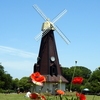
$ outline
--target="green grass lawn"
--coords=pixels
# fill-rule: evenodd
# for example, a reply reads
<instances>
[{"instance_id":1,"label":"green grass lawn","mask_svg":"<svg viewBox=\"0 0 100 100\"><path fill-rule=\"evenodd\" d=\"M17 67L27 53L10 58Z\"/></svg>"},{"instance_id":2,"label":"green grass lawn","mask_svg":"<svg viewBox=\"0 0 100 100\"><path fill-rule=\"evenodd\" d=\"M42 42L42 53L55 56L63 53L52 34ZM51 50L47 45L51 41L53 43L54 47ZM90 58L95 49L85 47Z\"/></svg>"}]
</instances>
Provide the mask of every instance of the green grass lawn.
<instances>
[{"instance_id":1,"label":"green grass lawn","mask_svg":"<svg viewBox=\"0 0 100 100\"><path fill-rule=\"evenodd\" d=\"M26 97L23 96L26 94L2 94L1 92L0 96L0 100L30 100L30 98ZM93 99L94 95L86 95L86 97L87 99L85 100L100 100L100 96L95 96L95 98ZM51 100L56 100L56 97L52 96L49 97L54 99ZM71 96L66 96L69 98L71 98ZM58 100L59 100L58 96L57 99ZM65 100L67 99L62 99Z\"/></svg>"},{"instance_id":2,"label":"green grass lawn","mask_svg":"<svg viewBox=\"0 0 100 100\"><path fill-rule=\"evenodd\" d=\"M26 94L0 94L0 100L31 100L28 98L23 96Z\"/></svg>"}]
</instances>

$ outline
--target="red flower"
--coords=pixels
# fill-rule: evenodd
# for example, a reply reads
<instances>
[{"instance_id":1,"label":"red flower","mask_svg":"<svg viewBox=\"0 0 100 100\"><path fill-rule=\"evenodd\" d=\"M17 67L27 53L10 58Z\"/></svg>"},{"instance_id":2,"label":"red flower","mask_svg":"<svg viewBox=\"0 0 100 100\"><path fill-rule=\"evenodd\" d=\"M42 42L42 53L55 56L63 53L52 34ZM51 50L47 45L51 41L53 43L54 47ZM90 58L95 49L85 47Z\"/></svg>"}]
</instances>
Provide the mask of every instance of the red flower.
<instances>
[{"instance_id":1,"label":"red flower","mask_svg":"<svg viewBox=\"0 0 100 100\"><path fill-rule=\"evenodd\" d=\"M32 93L32 95L31 93L29 97L32 99L34 99L38 98L38 94L34 93Z\"/></svg>"},{"instance_id":2,"label":"red flower","mask_svg":"<svg viewBox=\"0 0 100 100\"><path fill-rule=\"evenodd\" d=\"M76 93L76 96L79 97L81 95L78 93Z\"/></svg>"},{"instance_id":3,"label":"red flower","mask_svg":"<svg viewBox=\"0 0 100 100\"><path fill-rule=\"evenodd\" d=\"M42 85L42 82L46 81L45 77L38 72L31 74L31 76L30 76L32 80L32 82L38 85Z\"/></svg>"},{"instance_id":4,"label":"red flower","mask_svg":"<svg viewBox=\"0 0 100 100\"><path fill-rule=\"evenodd\" d=\"M80 100L86 100L86 96L84 94L80 93L81 94L77 93L76 92L76 96L79 97Z\"/></svg>"},{"instance_id":5,"label":"red flower","mask_svg":"<svg viewBox=\"0 0 100 100\"><path fill-rule=\"evenodd\" d=\"M32 99L40 100L40 99L44 100L47 99L43 96L37 93L32 93L32 95L31 93L29 97Z\"/></svg>"},{"instance_id":6,"label":"red flower","mask_svg":"<svg viewBox=\"0 0 100 100\"><path fill-rule=\"evenodd\" d=\"M43 96L40 97L44 100L47 99Z\"/></svg>"},{"instance_id":7,"label":"red flower","mask_svg":"<svg viewBox=\"0 0 100 100\"><path fill-rule=\"evenodd\" d=\"M64 91L61 90L57 90L57 93L62 94L64 94Z\"/></svg>"},{"instance_id":8,"label":"red flower","mask_svg":"<svg viewBox=\"0 0 100 100\"><path fill-rule=\"evenodd\" d=\"M86 100L86 96L84 94L80 94L80 100Z\"/></svg>"},{"instance_id":9,"label":"red flower","mask_svg":"<svg viewBox=\"0 0 100 100\"><path fill-rule=\"evenodd\" d=\"M75 77L72 81L73 84L81 84L83 82L83 78L81 77Z\"/></svg>"}]
</instances>

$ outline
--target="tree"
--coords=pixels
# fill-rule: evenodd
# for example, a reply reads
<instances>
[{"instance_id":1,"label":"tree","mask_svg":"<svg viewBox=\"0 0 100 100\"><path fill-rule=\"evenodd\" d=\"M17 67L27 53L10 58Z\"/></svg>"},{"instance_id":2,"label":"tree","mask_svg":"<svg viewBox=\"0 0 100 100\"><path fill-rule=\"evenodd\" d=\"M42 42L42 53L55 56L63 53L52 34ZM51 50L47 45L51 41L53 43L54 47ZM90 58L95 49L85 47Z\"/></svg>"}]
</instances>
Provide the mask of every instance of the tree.
<instances>
[{"instance_id":1,"label":"tree","mask_svg":"<svg viewBox=\"0 0 100 100\"><path fill-rule=\"evenodd\" d=\"M91 71L91 70L85 67L81 66L73 66L69 68L65 67L62 67L62 74L69 82L70 83L72 79L73 74L74 72L74 77L82 77L86 79L88 79L90 76L92 72ZM75 73L74 71L75 69Z\"/></svg>"},{"instance_id":2,"label":"tree","mask_svg":"<svg viewBox=\"0 0 100 100\"><path fill-rule=\"evenodd\" d=\"M0 88L3 88L5 83L3 80L4 72L4 68L1 64L0 66Z\"/></svg>"},{"instance_id":3,"label":"tree","mask_svg":"<svg viewBox=\"0 0 100 100\"><path fill-rule=\"evenodd\" d=\"M0 67L0 88L3 89L11 89L12 85L11 87L12 81L12 76L11 78L10 74L8 74L5 70L4 72L4 68L1 64Z\"/></svg>"},{"instance_id":4,"label":"tree","mask_svg":"<svg viewBox=\"0 0 100 100\"><path fill-rule=\"evenodd\" d=\"M12 87L12 76L11 78L10 74L5 73L3 77L3 81L5 82L3 89L11 89Z\"/></svg>"},{"instance_id":5,"label":"tree","mask_svg":"<svg viewBox=\"0 0 100 100\"><path fill-rule=\"evenodd\" d=\"M100 69L97 69L94 71L93 72L91 75L91 77L89 81L92 87L91 86L91 91L94 92L100 92Z\"/></svg>"},{"instance_id":6,"label":"tree","mask_svg":"<svg viewBox=\"0 0 100 100\"><path fill-rule=\"evenodd\" d=\"M15 90L16 91L19 86L19 79L17 78L13 79L12 80L12 90Z\"/></svg>"},{"instance_id":7,"label":"tree","mask_svg":"<svg viewBox=\"0 0 100 100\"><path fill-rule=\"evenodd\" d=\"M72 66L70 69L72 72L73 75L74 69L76 67L75 72L74 78L75 77L82 77L86 79L88 79L90 77L91 73L92 73L90 69L87 68L82 66Z\"/></svg>"},{"instance_id":8,"label":"tree","mask_svg":"<svg viewBox=\"0 0 100 100\"><path fill-rule=\"evenodd\" d=\"M91 81L98 80L99 83L100 81L100 69L97 69L94 71L93 72L90 79Z\"/></svg>"},{"instance_id":9,"label":"tree","mask_svg":"<svg viewBox=\"0 0 100 100\"><path fill-rule=\"evenodd\" d=\"M19 82L19 86L21 91L23 92L29 90L31 86L30 82L29 84L28 81L30 78L28 77L22 77Z\"/></svg>"},{"instance_id":10,"label":"tree","mask_svg":"<svg viewBox=\"0 0 100 100\"><path fill-rule=\"evenodd\" d=\"M73 66L69 68L65 67L62 67L62 74L69 82L66 86L66 88L70 89L70 85L73 77L82 77L84 78L84 80L83 84L85 84L90 77L91 73L92 73L91 70L85 67L81 66ZM78 90L79 91L81 86L83 85L81 85L79 86L80 85L76 86L78 85L72 85L73 89L72 87L72 90ZM75 76L73 76L73 75L74 75Z\"/></svg>"},{"instance_id":11,"label":"tree","mask_svg":"<svg viewBox=\"0 0 100 100\"><path fill-rule=\"evenodd\" d=\"M67 67L62 67L62 76L68 80L70 82L72 77L70 71L71 70Z\"/></svg>"}]
</instances>

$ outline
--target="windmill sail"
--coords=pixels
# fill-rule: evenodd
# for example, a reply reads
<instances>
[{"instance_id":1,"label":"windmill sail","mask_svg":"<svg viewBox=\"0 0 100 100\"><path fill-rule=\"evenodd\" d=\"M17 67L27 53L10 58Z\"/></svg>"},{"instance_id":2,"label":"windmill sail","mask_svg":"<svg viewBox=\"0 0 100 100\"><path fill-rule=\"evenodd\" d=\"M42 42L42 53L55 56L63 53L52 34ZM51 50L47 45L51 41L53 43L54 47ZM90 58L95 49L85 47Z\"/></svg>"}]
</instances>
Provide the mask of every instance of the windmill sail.
<instances>
[{"instance_id":1,"label":"windmill sail","mask_svg":"<svg viewBox=\"0 0 100 100\"><path fill-rule=\"evenodd\" d=\"M48 22L42 23L47 27L42 27L42 32L38 35L35 37L36 42L37 41L42 37L43 37L51 30L55 30L68 45L70 42L70 41L63 33L58 27L53 24L58 21L67 11L66 9L65 9L55 17L52 21L51 23L46 16L36 4L34 5L33 6L38 13L40 14L43 19L47 21Z\"/></svg>"},{"instance_id":2,"label":"windmill sail","mask_svg":"<svg viewBox=\"0 0 100 100\"><path fill-rule=\"evenodd\" d=\"M34 6L33 4L33 9L34 7L36 11L40 14L43 19L47 20L48 19L45 15L36 4Z\"/></svg>"}]
</instances>

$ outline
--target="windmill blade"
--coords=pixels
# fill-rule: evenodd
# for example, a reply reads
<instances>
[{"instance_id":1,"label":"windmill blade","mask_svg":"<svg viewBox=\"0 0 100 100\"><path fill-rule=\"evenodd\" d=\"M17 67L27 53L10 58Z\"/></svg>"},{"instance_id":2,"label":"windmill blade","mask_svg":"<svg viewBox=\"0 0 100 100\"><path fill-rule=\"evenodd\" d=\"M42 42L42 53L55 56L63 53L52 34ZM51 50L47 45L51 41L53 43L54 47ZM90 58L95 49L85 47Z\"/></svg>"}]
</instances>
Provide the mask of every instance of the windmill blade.
<instances>
[{"instance_id":1,"label":"windmill blade","mask_svg":"<svg viewBox=\"0 0 100 100\"><path fill-rule=\"evenodd\" d=\"M38 41L40 37L41 37L43 32L42 32L38 34L34 39L37 41Z\"/></svg>"},{"instance_id":2,"label":"windmill blade","mask_svg":"<svg viewBox=\"0 0 100 100\"><path fill-rule=\"evenodd\" d=\"M55 17L52 21L52 23L54 23L58 20L66 13L67 13L67 10L65 9Z\"/></svg>"},{"instance_id":3,"label":"windmill blade","mask_svg":"<svg viewBox=\"0 0 100 100\"><path fill-rule=\"evenodd\" d=\"M35 3L33 6L34 9L35 7L35 9L41 16L44 20L47 20L48 19L45 15Z\"/></svg>"},{"instance_id":4,"label":"windmill blade","mask_svg":"<svg viewBox=\"0 0 100 100\"><path fill-rule=\"evenodd\" d=\"M45 33L44 31L42 37L44 37L51 29L52 28L48 28L49 29L46 29Z\"/></svg>"},{"instance_id":5,"label":"windmill blade","mask_svg":"<svg viewBox=\"0 0 100 100\"><path fill-rule=\"evenodd\" d=\"M46 29L42 32L38 34L35 38L35 39L37 42L40 38L45 36L51 29L52 28L48 28Z\"/></svg>"},{"instance_id":6,"label":"windmill blade","mask_svg":"<svg viewBox=\"0 0 100 100\"><path fill-rule=\"evenodd\" d=\"M54 26L55 29L57 33L61 36L64 41L68 44L70 43L70 41L63 33L58 27Z\"/></svg>"}]
</instances>

